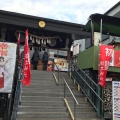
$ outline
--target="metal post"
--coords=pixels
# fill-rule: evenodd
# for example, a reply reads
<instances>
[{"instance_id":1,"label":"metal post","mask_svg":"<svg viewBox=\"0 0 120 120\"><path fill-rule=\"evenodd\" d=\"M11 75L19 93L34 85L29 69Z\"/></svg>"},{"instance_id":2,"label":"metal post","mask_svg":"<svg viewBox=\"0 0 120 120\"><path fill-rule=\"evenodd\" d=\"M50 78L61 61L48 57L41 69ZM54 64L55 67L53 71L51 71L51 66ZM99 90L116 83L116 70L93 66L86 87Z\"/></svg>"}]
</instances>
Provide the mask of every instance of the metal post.
<instances>
[{"instance_id":1,"label":"metal post","mask_svg":"<svg viewBox=\"0 0 120 120\"><path fill-rule=\"evenodd\" d=\"M59 72L60 72L58 68L58 82L59 84L59 77L60 73Z\"/></svg>"},{"instance_id":2,"label":"metal post","mask_svg":"<svg viewBox=\"0 0 120 120\"><path fill-rule=\"evenodd\" d=\"M76 120L76 102L74 100L74 120Z\"/></svg>"},{"instance_id":3,"label":"metal post","mask_svg":"<svg viewBox=\"0 0 120 120\"><path fill-rule=\"evenodd\" d=\"M94 33L94 28L92 20L91 21L91 47L93 44L94 37L93 39Z\"/></svg>"},{"instance_id":4,"label":"metal post","mask_svg":"<svg viewBox=\"0 0 120 120\"><path fill-rule=\"evenodd\" d=\"M100 99L98 97L97 100L98 98L97 103L97 114L100 119L100 108L101 110ZM100 98L101 96L101 87L102 86L98 85L98 94Z\"/></svg>"},{"instance_id":5,"label":"metal post","mask_svg":"<svg viewBox=\"0 0 120 120\"><path fill-rule=\"evenodd\" d=\"M64 82L64 98L66 98L66 84Z\"/></svg>"},{"instance_id":6,"label":"metal post","mask_svg":"<svg viewBox=\"0 0 120 120\"><path fill-rule=\"evenodd\" d=\"M100 114L101 110L100 112L101 108L100 101L98 97L97 106L97 114L99 118L100 116ZM99 43L102 41L102 18L101 20L100 27L100 31L101 35ZM98 96L101 97L101 87L102 86L98 85ZM99 58L98 61L98 82L100 78L99 73L99 68L100 70L99 66L100 67L99 63L100 65L100 60ZM99 57L100 58L100 54L98 55ZM100 52L99 51L99 53L100 53Z\"/></svg>"},{"instance_id":7,"label":"metal post","mask_svg":"<svg viewBox=\"0 0 120 120\"><path fill-rule=\"evenodd\" d=\"M73 68L72 63L72 59L74 58L71 58L70 61L70 65L71 77L73 73L72 70L73 72L73 70L72 66Z\"/></svg>"},{"instance_id":8,"label":"metal post","mask_svg":"<svg viewBox=\"0 0 120 120\"><path fill-rule=\"evenodd\" d=\"M101 18L100 29L100 35L101 33L100 39L100 43L102 40L102 20Z\"/></svg>"}]
</instances>

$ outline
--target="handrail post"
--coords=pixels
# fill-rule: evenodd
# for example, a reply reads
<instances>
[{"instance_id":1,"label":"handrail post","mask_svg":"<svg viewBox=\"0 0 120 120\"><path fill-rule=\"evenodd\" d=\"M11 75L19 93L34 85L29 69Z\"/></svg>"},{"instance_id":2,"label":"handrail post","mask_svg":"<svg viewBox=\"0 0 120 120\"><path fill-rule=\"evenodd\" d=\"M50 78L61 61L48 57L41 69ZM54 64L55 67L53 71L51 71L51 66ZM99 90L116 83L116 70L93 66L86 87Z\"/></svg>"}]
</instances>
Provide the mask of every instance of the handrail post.
<instances>
[{"instance_id":1,"label":"handrail post","mask_svg":"<svg viewBox=\"0 0 120 120\"><path fill-rule=\"evenodd\" d=\"M59 84L59 79L60 71L58 69L58 82Z\"/></svg>"},{"instance_id":2,"label":"handrail post","mask_svg":"<svg viewBox=\"0 0 120 120\"><path fill-rule=\"evenodd\" d=\"M64 98L66 98L66 84L64 82Z\"/></svg>"},{"instance_id":3,"label":"handrail post","mask_svg":"<svg viewBox=\"0 0 120 120\"><path fill-rule=\"evenodd\" d=\"M100 119L100 108L101 110L100 105L100 100L101 99L97 98L97 114ZM100 85L98 85L98 95L100 98L101 95L101 91L100 93L101 89Z\"/></svg>"},{"instance_id":4,"label":"handrail post","mask_svg":"<svg viewBox=\"0 0 120 120\"><path fill-rule=\"evenodd\" d=\"M74 120L76 120L76 102L74 100Z\"/></svg>"}]
</instances>

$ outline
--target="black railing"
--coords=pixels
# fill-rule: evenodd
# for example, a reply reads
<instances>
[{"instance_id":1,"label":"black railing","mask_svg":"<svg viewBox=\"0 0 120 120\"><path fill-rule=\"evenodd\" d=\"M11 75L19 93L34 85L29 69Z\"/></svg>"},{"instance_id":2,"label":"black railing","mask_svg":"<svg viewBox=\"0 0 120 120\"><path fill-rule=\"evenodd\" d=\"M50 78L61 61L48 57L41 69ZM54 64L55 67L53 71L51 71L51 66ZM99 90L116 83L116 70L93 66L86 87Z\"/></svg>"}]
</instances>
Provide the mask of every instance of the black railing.
<instances>
[{"instance_id":1,"label":"black railing","mask_svg":"<svg viewBox=\"0 0 120 120\"><path fill-rule=\"evenodd\" d=\"M69 72L69 73L75 82L80 86L80 89L84 94L90 102L95 109L97 113L97 116L100 118L104 118L104 113L103 109L104 103L103 99L101 97L101 87L92 80L76 63L71 60L69 63L70 63Z\"/></svg>"},{"instance_id":2,"label":"black railing","mask_svg":"<svg viewBox=\"0 0 120 120\"><path fill-rule=\"evenodd\" d=\"M19 68L19 73L18 77L19 75L17 82L15 95L14 100L13 108L11 118L11 120L16 120L18 108L18 105L21 104L21 79L22 77L21 72L21 68Z\"/></svg>"},{"instance_id":3,"label":"black railing","mask_svg":"<svg viewBox=\"0 0 120 120\"><path fill-rule=\"evenodd\" d=\"M22 85L21 81L23 77L22 71L23 67L23 65L24 57L22 53L21 55L21 62L19 67L18 68L18 77L17 81L15 94L14 98L14 102L11 116L11 120L16 120L17 117L18 105L22 104L21 103L21 99L22 89Z\"/></svg>"}]
</instances>

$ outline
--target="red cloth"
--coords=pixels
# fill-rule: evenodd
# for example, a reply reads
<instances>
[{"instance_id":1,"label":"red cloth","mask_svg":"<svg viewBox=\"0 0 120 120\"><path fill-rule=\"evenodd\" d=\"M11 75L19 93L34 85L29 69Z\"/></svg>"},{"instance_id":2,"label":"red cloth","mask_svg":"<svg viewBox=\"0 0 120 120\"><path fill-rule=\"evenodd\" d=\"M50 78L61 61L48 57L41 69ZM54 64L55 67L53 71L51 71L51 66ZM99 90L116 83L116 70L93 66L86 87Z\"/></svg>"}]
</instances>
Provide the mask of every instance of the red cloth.
<instances>
[{"instance_id":1,"label":"red cloth","mask_svg":"<svg viewBox=\"0 0 120 120\"><path fill-rule=\"evenodd\" d=\"M116 67L120 67L120 50L114 50L114 66Z\"/></svg>"},{"instance_id":2,"label":"red cloth","mask_svg":"<svg viewBox=\"0 0 120 120\"><path fill-rule=\"evenodd\" d=\"M30 86L31 77L30 66L30 55L28 43L28 30L26 30L26 36L25 40L24 53L24 60L23 71L22 71L24 75L24 77L22 81L23 85L28 86Z\"/></svg>"},{"instance_id":3,"label":"red cloth","mask_svg":"<svg viewBox=\"0 0 120 120\"><path fill-rule=\"evenodd\" d=\"M20 33L19 31L18 38L18 44L17 42L18 48L18 61L20 61Z\"/></svg>"},{"instance_id":4,"label":"red cloth","mask_svg":"<svg viewBox=\"0 0 120 120\"><path fill-rule=\"evenodd\" d=\"M4 88L4 73L2 71L2 77L0 77L0 88Z\"/></svg>"},{"instance_id":5,"label":"red cloth","mask_svg":"<svg viewBox=\"0 0 120 120\"><path fill-rule=\"evenodd\" d=\"M101 44L100 47L100 52L99 63L100 61L99 65L100 63L99 68L99 84L103 87L105 87L106 82L106 78L108 67L109 67L112 54L113 50L113 46L110 46Z\"/></svg>"}]
</instances>

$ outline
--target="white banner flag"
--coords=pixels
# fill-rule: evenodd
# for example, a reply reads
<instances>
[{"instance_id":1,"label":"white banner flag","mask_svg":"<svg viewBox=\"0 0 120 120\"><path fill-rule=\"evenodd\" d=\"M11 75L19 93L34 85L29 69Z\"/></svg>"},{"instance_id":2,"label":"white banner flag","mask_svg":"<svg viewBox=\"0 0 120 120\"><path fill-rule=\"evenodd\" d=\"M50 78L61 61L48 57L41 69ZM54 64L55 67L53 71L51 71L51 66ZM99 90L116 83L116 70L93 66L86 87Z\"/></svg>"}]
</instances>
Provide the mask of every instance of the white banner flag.
<instances>
[{"instance_id":1,"label":"white banner flag","mask_svg":"<svg viewBox=\"0 0 120 120\"><path fill-rule=\"evenodd\" d=\"M0 42L0 93L10 93L12 89L13 80L14 78L13 79L15 69L16 57L16 51L17 45L13 43Z\"/></svg>"}]
</instances>

